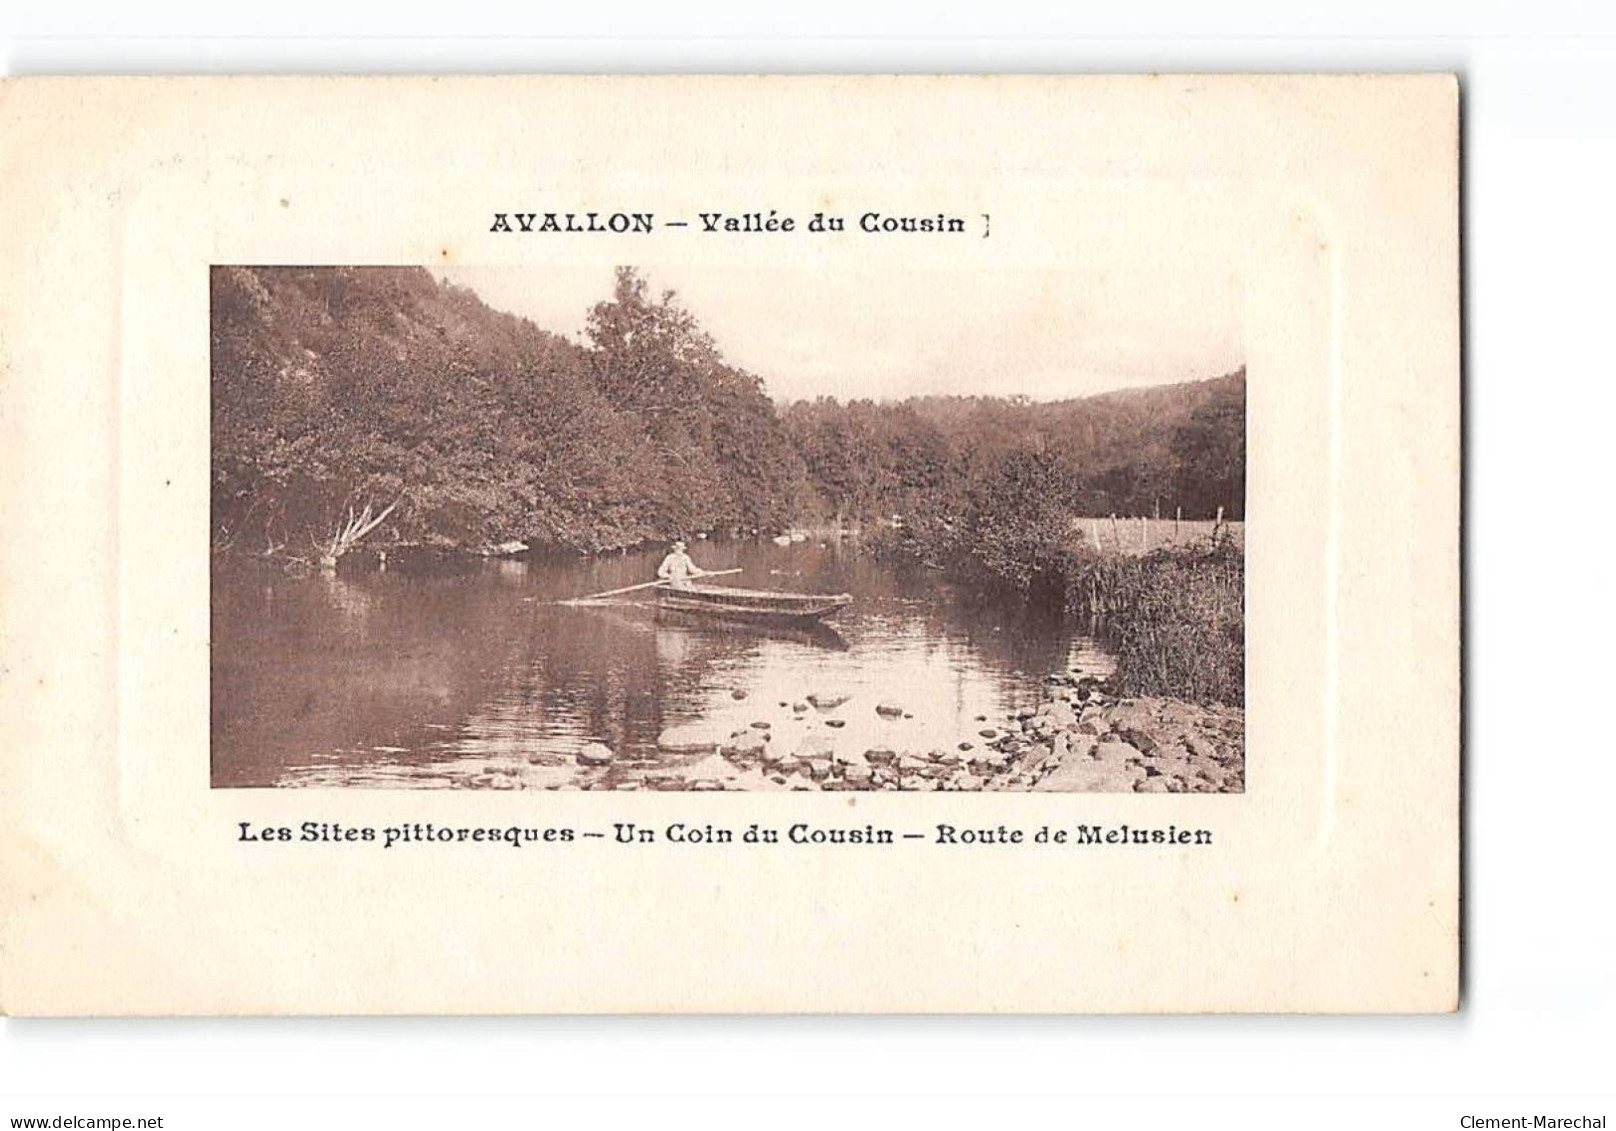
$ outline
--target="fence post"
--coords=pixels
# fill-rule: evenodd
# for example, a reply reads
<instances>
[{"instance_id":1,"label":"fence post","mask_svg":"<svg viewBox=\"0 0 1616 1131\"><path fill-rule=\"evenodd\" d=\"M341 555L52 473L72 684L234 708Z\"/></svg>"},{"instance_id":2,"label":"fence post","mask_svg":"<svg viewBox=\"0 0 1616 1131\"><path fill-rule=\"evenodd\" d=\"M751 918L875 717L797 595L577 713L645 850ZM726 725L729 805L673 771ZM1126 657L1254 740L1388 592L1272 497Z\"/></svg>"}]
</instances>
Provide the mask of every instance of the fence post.
<instances>
[{"instance_id":1,"label":"fence post","mask_svg":"<svg viewBox=\"0 0 1616 1131\"><path fill-rule=\"evenodd\" d=\"M1142 554L1148 551L1148 524L1149 520L1144 516L1140 516L1140 549Z\"/></svg>"},{"instance_id":2,"label":"fence post","mask_svg":"<svg viewBox=\"0 0 1616 1131\"><path fill-rule=\"evenodd\" d=\"M1181 534L1180 530L1182 515L1182 509L1181 505L1175 508L1175 515L1174 538L1175 543L1181 540Z\"/></svg>"},{"instance_id":3,"label":"fence post","mask_svg":"<svg viewBox=\"0 0 1616 1131\"><path fill-rule=\"evenodd\" d=\"M1101 552L1101 546L1098 522L1097 518L1091 518L1091 531L1096 553Z\"/></svg>"}]
</instances>

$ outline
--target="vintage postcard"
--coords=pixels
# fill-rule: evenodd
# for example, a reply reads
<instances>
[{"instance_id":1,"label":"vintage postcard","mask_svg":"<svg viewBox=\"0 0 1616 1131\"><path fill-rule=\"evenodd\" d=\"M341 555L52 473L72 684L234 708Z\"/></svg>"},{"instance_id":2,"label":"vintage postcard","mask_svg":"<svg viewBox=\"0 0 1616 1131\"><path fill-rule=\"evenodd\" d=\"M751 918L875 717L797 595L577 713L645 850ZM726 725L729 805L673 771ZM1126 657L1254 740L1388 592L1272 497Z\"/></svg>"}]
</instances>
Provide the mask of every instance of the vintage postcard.
<instances>
[{"instance_id":1,"label":"vintage postcard","mask_svg":"<svg viewBox=\"0 0 1616 1131\"><path fill-rule=\"evenodd\" d=\"M1458 1006L1459 335L1457 85L1448 75L875 78L33 79L0 84L0 206L16 246L0 273L0 501L12 532L0 554L1 1009L16 1014L234 1013L1447 1011Z\"/></svg>"}]
</instances>

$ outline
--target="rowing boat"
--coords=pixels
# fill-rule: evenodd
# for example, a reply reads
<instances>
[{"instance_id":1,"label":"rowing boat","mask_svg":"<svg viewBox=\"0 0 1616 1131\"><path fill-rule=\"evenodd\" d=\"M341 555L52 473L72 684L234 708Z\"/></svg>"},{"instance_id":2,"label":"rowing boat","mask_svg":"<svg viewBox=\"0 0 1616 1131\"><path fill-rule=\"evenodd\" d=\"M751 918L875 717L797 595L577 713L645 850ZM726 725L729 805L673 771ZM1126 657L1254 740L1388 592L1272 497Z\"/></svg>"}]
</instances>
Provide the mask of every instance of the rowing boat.
<instances>
[{"instance_id":1,"label":"rowing boat","mask_svg":"<svg viewBox=\"0 0 1616 1131\"><path fill-rule=\"evenodd\" d=\"M660 587L656 590L659 608L670 612L728 620L767 623L801 623L815 621L851 604L850 594L803 594L713 586L687 588Z\"/></svg>"},{"instance_id":2,"label":"rowing boat","mask_svg":"<svg viewBox=\"0 0 1616 1131\"><path fill-rule=\"evenodd\" d=\"M772 620L719 618L706 614L695 614L658 607L654 613L659 627L713 631L720 628L726 635L738 635L750 638L786 641L829 652L847 652L850 648L849 642L830 624L818 619Z\"/></svg>"}]
</instances>

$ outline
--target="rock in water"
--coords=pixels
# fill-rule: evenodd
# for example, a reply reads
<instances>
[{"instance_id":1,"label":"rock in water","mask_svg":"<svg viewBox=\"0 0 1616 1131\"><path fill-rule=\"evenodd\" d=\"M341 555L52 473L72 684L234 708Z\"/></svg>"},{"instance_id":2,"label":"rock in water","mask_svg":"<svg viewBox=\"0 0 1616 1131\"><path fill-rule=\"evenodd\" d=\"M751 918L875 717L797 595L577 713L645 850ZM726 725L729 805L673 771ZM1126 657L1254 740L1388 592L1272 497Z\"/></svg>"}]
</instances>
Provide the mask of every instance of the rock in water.
<instances>
[{"instance_id":1,"label":"rock in water","mask_svg":"<svg viewBox=\"0 0 1616 1131\"><path fill-rule=\"evenodd\" d=\"M768 745L767 735L751 730L743 730L735 734L721 749L722 753L733 758L753 758L760 757Z\"/></svg>"},{"instance_id":2,"label":"rock in water","mask_svg":"<svg viewBox=\"0 0 1616 1131\"><path fill-rule=\"evenodd\" d=\"M930 772L933 768L929 761L909 754L904 754L898 758L896 765L899 772L905 775Z\"/></svg>"},{"instance_id":3,"label":"rock in water","mask_svg":"<svg viewBox=\"0 0 1616 1131\"><path fill-rule=\"evenodd\" d=\"M1062 700L1054 700L1038 711L1039 715L1049 718L1056 727L1064 727L1075 724L1078 720L1076 715L1069 704Z\"/></svg>"},{"instance_id":4,"label":"rock in water","mask_svg":"<svg viewBox=\"0 0 1616 1131\"><path fill-rule=\"evenodd\" d=\"M1141 751L1127 743L1116 741L1103 741L1096 745L1091 754L1092 759L1111 764L1121 765L1142 758Z\"/></svg>"},{"instance_id":5,"label":"rock in water","mask_svg":"<svg viewBox=\"0 0 1616 1131\"><path fill-rule=\"evenodd\" d=\"M737 688L732 690L731 695L734 700L743 700L748 697L748 693L743 689Z\"/></svg>"},{"instance_id":6,"label":"rock in water","mask_svg":"<svg viewBox=\"0 0 1616 1131\"><path fill-rule=\"evenodd\" d=\"M730 782L726 783L726 788L753 792L771 792L780 790L781 786L759 768L754 767L747 770Z\"/></svg>"},{"instance_id":7,"label":"rock in water","mask_svg":"<svg viewBox=\"0 0 1616 1131\"><path fill-rule=\"evenodd\" d=\"M902 707L890 704L877 704L875 709L877 714L887 718L899 718L903 716L904 712Z\"/></svg>"},{"instance_id":8,"label":"rock in water","mask_svg":"<svg viewBox=\"0 0 1616 1131\"><path fill-rule=\"evenodd\" d=\"M829 777L833 766L832 761L828 758L800 758L799 765L814 781L821 781Z\"/></svg>"},{"instance_id":9,"label":"rock in water","mask_svg":"<svg viewBox=\"0 0 1616 1131\"><path fill-rule=\"evenodd\" d=\"M674 753L701 753L714 751L727 736L727 732L715 724L701 723L691 723L671 727L663 731L658 738L659 749Z\"/></svg>"},{"instance_id":10,"label":"rock in water","mask_svg":"<svg viewBox=\"0 0 1616 1131\"><path fill-rule=\"evenodd\" d=\"M1002 771L1009 766L1011 759L1010 755L1003 751L991 748L983 750L978 757L971 762L972 770L980 773L982 768L997 772Z\"/></svg>"},{"instance_id":11,"label":"rock in water","mask_svg":"<svg viewBox=\"0 0 1616 1131\"><path fill-rule=\"evenodd\" d=\"M865 750L863 757L869 763L875 765L891 765L896 761L898 756L895 751L883 748Z\"/></svg>"},{"instance_id":12,"label":"rock in water","mask_svg":"<svg viewBox=\"0 0 1616 1131\"><path fill-rule=\"evenodd\" d=\"M731 763L715 753L685 768L683 773L687 781L698 787L703 784L716 785L735 780L741 772Z\"/></svg>"},{"instance_id":13,"label":"rock in water","mask_svg":"<svg viewBox=\"0 0 1616 1131\"><path fill-rule=\"evenodd\" d=\"M1132 792L1145 775L1141 767L1117 761L1098 762L1085 758L1068 758L1031 787L1039 792L1082 792L1113 793Z\"/></svg>"},{"instance_id":14,"label":"rock in water","mask_svg":"<svg viewBox=\"0 0 1616 1131\"><path fill-rule=\"evenodd\" d=\"M585 745L576 755L576 759L580 764L590 766L608 765L614 760L615 754L610 748L600 743L593 742Z\"/></svg>"},{"instance_id":15,"label":"rock in water","mask_svg":"<svg viewBox=\"0 0 1616 1131\"><path fill-rule=\"evenodd\" d=\"M805 698L809 704L823 711L831 710L844 704L851 698L849 694L816 692L808 694Z\"/></svg>"},{"instance_id":16,"label":"rock in water","mask_svg":"<svg viewBox=\"0 0 1616 1131\"><path fill-rule=\"evenodd\" d=\"M1135 747L1143 754L1152 754L1159 745L1149 732L1135 725L1121 724L1114 728L1119 739Z\"/></svg>"},{"instance_id":17,"label":"rock in water","mask_svg":"<svg viewBox=\"0 0 1616 1131\"><path fill-rule=\"evenodd\" d=\"M822 758L830 758L834 751L834 743L828 735L816 732L805 733L797 745L795 751L796 756L803 759Z\"/></svg>"},{"instance_id":18,"label":"rock in water","mask_svg":"<svg viewBox=\"0 0 1616 1131\"><path fill-rule=\"evenodd\" d=\"M771 729L771 725L768 721L760 720L751 722L750 727L754 729L765 731Z\"/></svg>"},{"instance_id":19,"label":"rock in water","mask_svg":"<svg viewBox=\"0 0 1616 1131\"><path fill-rule=\"evenodd\" d=\"M783 774L789 774L805 770L804 760L795 754L775 751L771 748L763 753L762 764L767 768Z\"/></svg>"},{"instance_id":20,"label":"rock in water","mask_svg":"<svg viewBox=\"0 0 1616 1131\"><path fill-rule=\"evenodd\" d=\"M1120 701L1105 712L1106 717L1113 729L1131 728L1138 729L1148 729L1155 723L1148 704L1143 701L1129 699Z\"/></svg>"},{"instance_id":21,"label":"rock in water","mask_svg":"<svg viewBox=\"0 0 1616 1131\"><path fill-rule=\"evenodd\" d=\"M837 719L828 719L825 724L828 727L840 729L846 725L845 720Z\"/></svg>"}]
</instances>

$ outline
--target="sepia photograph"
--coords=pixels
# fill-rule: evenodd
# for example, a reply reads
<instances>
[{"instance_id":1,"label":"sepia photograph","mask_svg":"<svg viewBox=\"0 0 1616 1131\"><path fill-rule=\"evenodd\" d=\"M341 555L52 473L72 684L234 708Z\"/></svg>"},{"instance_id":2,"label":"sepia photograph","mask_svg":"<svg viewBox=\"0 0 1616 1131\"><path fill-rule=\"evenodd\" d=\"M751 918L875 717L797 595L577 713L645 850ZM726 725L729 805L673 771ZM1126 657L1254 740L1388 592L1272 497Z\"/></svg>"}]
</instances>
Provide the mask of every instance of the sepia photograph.
<instances>
[{"instance_id":1,"label":"sepia photograph","mask_svg":"<svg viewBox=\"0 0 1616 1131\"><path fill-rule=\"evenodd\" d=\"M32 521L12 532L11 653L0 853L21 863L0 917L0 1010L30 1015L1452 1012L1458 1004L1458 90L1451 76L842 76L65 80L19 83L0 111L29 159L14 226L26 236L0 298L12 444L0 446Z\"/></svg>"},{"instance_id":2,"label":"sepia photograph","mask_svg":"<svg viewBox=\"0 0 1616 1131\"><path fill-rule=\"evenodd\" d=\"M1245 380L1240 279L1203 241L1174 259L1128 247L1083 268L991 273L870 266L835 276L796 268L215 266L211 274L211 783L216 787L300 787L752 791L870 790L1242 793L1245 780Z\"/></svg>"},{"instance_id":3,"label":"sepia photograph","mask_svg":"<svg viewBox=\"0 0 1616 1131\"><path fill-rule=\"evenodd\" d=\"M983 1126L1079 1119L1138 1128L1606 1127L1613 904L1597 898L1614 768L1585 742L1545 773L1525 765L1542 706L1520 690L1522 658L1550 657L1555 701L1598 701L1607 680L1598 553L1546 586L1538 530L1584 529L1611 416L1604 327L1616 17L1541 6L959 6L535 6L139 8L22 4L0 89L0 514L0 1125L176 1128L584 1124Z\"/></svg>"}]
</instances>

